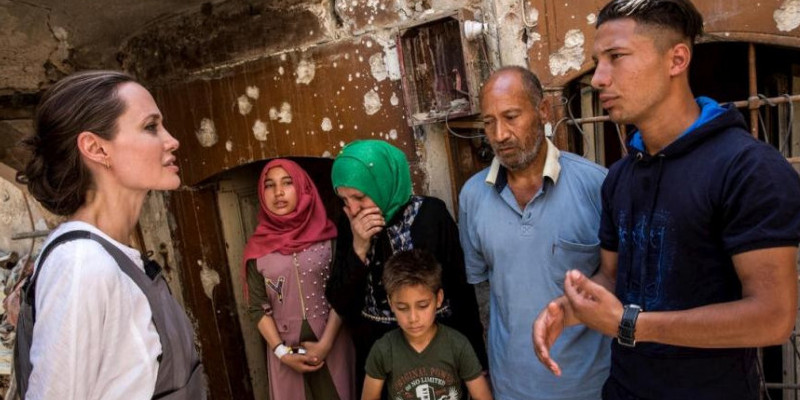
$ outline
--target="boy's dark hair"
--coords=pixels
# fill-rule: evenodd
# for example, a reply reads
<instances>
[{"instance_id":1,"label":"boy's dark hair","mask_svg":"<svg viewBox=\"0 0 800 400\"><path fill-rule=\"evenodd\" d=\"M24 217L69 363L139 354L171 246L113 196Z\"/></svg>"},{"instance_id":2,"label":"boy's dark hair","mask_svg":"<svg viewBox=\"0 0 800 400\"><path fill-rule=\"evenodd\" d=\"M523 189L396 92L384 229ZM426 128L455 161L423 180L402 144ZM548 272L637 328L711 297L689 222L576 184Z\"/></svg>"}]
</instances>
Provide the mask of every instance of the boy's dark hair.
<instances>
[{"instance_id":1,"label":"boy's dark hair","mask_svg":"<svg viewBox=\"0 0 800 400\"><path fill-rule=\"evenodd\" d=\"M422 285L430 289L433 293L437 293L442 286L442 267L434 257L427 251L416 249L396 252L385 264L382 277L382 282L388 297L402 287L407 286Z\"/></svg>"},{"instance_id":2,"label":"boy's dark hair","mask_svg":"<svg viewBox=\"0 0 800 400\"><path fill-rule=\"evenodd\" d=\"M602 8L597 19L596 25L598 29L604 22L625 18L633 19L637 24L646 25L668 29L677 33L692 46L698 36L703 34L703 18L690 0L612 0Z\"/></svg>"}]
</instances>

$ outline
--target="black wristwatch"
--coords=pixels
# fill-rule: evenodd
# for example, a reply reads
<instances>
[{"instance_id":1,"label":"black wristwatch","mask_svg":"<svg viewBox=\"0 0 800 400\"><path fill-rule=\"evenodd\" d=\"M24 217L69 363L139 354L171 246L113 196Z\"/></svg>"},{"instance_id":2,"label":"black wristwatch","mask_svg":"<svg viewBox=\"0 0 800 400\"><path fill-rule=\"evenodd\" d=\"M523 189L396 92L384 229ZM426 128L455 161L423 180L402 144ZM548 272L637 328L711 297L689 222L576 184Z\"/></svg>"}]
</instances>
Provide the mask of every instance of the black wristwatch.
<instances>
[{"instance_id":1,"label":"black wristwatch","mask_svg":"<svg viewBox=\"0 0 800 400\"><path fill-rule=\"evenodd\" d=\"M635 304L629 304L624 306L624 312L618 328L617 341L619 345L630 347L634 347L636 343L635 336L635 327L638 316L641 310L641 307Z\"/></svg>"}]
</instances>

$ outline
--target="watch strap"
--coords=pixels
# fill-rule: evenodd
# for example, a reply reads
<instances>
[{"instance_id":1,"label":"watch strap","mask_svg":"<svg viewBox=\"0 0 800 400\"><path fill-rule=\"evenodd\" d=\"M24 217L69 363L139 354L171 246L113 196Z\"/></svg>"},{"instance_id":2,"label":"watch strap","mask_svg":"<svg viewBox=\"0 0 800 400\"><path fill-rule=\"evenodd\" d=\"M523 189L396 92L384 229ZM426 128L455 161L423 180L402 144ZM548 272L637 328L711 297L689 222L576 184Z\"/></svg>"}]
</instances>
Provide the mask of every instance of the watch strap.
<instances>
[{"instance_id":1,"label":"watch strap","mask_svg":"<svg viewBox=\"0 0 800 400\"><path fill-rule=\"evenodd\" d=\"M624 306L623 315L618 328L617 340L618 344L628 347L634 347L636 343L635 334L635 327L638 316L641 311L641 307L635 304L629 304Z\"/></svg>"}]
</instances>

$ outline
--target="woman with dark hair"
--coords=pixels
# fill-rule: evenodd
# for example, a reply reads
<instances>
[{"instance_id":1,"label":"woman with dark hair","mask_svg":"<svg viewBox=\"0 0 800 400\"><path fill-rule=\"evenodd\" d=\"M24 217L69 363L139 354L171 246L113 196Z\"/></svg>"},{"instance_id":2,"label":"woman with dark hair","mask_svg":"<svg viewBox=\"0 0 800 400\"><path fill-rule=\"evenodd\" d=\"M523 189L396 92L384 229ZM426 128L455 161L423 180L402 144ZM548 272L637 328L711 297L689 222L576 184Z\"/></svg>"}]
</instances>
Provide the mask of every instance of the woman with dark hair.
<instances>
[{"instance_id":1,"label":"woman with dark hair","mask_svg":"<svg viewBox=\"0 0 800 400\"><path fill-rule=\"evenodd\" d=\"M473 286L467 283L462 251L457 226L442 201L438 198L413 195L410 169L404 153L387 142L378 140L355 141L346 146L335 160L332 169L332 182L337 194L344 202L345 216L338 225L339 234L335 259L326 291L328 300L350 328L355 340L359 385L363 379L366 358L374 342L387 332L399 326L390 309L385 291L381 283L383 263L396 253L403 250L420 249L430 252L442 266L442 279L445 296L442 307L437 310L437 320L459 331L469 339L483 367L488 367L478 307Z\"/></svg>"},{"instance_id":2,"label":"woman with dark hair","mask_svg":"<svg viewBox=\"0 0 800 400\"><path fill-rule=\"evenodd\" d=\"M328 218L317 189L310 177L298 164L286 159L275 159L266 164L262 171L258 185L260 205L259 222L244 251L246 269L245 292L251 316L272 352L268 357L268 367L270 398L278 400L285 399L334 399L349 400L355 397L353 373L354 356L350 335L340 330L341 320L325 299L324 290L332 257L333 242L337 234L336 226Z\"/></svg>"},{"instance_id":3,"label":"woman with dark hair","mask_svg":"<svg viewBox=\"0 0 800 400\"><path fill-rule=\"evenodd\" d=\"M17 177L48 210L67 219L48 236L29 282L23 290L15 353L15 369L22 399L202 399L206 397L202 366L195 350L191 324L183 311L171 296L157 264L144 262L139 251L128 245L147 193L151 190L172 190L181 185L174 153L180 144L164 129L162 116L151 94L127 74L110 71L91 71L78 73L62 79L45 92L36 111L35 134L25 142L32 152L32 159Z\"/></svg>"}]
</instances>

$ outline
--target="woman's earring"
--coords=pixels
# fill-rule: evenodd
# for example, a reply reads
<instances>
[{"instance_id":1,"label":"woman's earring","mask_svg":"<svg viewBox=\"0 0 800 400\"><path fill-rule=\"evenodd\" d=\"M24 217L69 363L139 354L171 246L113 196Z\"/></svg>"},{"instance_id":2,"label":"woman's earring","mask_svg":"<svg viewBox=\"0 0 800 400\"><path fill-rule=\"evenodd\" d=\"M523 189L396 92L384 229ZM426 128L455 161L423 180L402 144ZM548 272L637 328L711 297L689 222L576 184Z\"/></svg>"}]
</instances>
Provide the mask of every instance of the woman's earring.
<instances>
[{"instance_id":1,"label":"woman's earring","mask_svg":"<svg viewBox=\"0 0 800 400\"><path fill-rule=\"evenodd\" d=\"M110 163L108 158L107 156L104 160L104 164L106 168L106 169L110 170L111 168Z\"/></svg>"}]
</instances>

